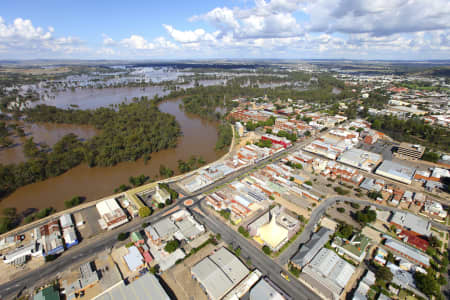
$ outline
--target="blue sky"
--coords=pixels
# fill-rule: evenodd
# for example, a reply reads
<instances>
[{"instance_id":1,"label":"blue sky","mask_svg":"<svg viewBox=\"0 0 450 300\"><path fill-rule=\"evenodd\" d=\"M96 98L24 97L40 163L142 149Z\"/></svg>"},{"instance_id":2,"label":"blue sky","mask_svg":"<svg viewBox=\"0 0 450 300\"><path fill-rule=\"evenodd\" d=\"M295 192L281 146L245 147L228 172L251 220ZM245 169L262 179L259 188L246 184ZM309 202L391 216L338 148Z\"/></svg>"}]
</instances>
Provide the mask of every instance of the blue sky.
<instances>
[{"instance_id":1,"label":"blue sky","mask_svg":"<svg viewBox=\"0 0 450 300\"><path fill-rule=\"evenodd\" d=\"M81 0L76 1L60 0L15 0L2 3L0 14L0 59L63 58L96 59L189 59L232 58L346 58L369 59L450 59L450 1L446 0L291 0L173 1L131 0L127 1Z\"/></svg>"}]
</instances>

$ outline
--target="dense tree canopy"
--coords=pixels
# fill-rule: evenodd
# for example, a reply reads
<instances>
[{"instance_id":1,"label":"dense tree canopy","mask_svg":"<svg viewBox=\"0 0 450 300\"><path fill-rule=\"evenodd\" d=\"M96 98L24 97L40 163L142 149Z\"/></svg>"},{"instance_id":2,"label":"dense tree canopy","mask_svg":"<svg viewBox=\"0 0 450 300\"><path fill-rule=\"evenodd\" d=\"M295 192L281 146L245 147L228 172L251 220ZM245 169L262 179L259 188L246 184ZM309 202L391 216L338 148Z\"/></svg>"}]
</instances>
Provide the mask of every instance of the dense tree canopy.
<instances>
[{"instance_id":1,"label":"dense tree canopy","mask_svg":"<svg viewBox=\"0 0 450 300\"><path fill-rule=\"evenodd\" d=\"M91 166L111 166L124 161L133 161L149 153L176 146L180 130L174 116L160 112L155 101L144 98L136 99L131 103L118 105L116 110L111 108L101 108L94 110L78 110L70 109L66 110L44 105L40 105L35 108L26 111L28 120L34 122L44 122L82 124L90 124L101 130L100 134L87 141L83 142L74 134L68 134L55 144L51 152L43 151L42 147L38 147L32 139L26 139L24 146L24 151L28 160L23 163L12 165L0 165L0 196L4 196L21 186L59 175L83 162L87 163Z\"/></svg>"},{"instance_id":2,"label":"dense tree canopy","mask_svg":"<svg viewBox=\"0 0 450 300\"><path fill-rule=\"evenodd\" d=\"M421 144L433 148L440 149L446 151L450 150L450 135L448 129L438 126L433 126L425 124L423 120L417 117L412 117L405 120L402 120L392 116L372 116L367 119L372 123L372 129L379 130L396 140L403 142L409 142L415 144Z\"/></svg>"}]
</instances>

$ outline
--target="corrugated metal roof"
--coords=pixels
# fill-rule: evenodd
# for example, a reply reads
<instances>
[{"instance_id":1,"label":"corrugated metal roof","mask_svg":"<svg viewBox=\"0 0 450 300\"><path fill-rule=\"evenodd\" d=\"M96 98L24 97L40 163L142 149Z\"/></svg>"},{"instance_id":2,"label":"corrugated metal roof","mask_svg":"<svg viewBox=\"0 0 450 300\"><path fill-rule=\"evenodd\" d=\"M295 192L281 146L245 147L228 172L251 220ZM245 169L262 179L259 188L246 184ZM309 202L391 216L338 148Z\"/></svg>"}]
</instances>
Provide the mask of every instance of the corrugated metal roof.
<instances>
[{"instance_id":1,"label":"corrugated metal roof","mask_svg":"<svg viewBox=\"0 0 450 300\"><path fill-rule=\"evenodd\" d=\"M130 299L139 300L170 300L170 298L165 291L154 274L147 273L139 278L133 281L126 286L123 281L115 287L107 292L95 298L97 300L126 300Z\"/></svg>"}]
</instances>

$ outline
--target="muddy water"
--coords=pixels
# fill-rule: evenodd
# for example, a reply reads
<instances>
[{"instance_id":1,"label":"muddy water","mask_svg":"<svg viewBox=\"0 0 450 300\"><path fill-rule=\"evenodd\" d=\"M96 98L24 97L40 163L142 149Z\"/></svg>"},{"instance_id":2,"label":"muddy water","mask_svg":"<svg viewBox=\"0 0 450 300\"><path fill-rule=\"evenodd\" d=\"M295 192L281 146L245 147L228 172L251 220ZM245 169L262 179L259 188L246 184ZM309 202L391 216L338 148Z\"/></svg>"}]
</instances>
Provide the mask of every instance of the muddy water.
<instances>
[{"instance_id":1,"label":"muddy water","mask_svg":"<svg viewBox=\"0 0 450 300\"><path fill-rule=\"evenodd\" d=\"M23 152L23 144L26 138L33 137L34 141L39 144L44 143L51 147L65 135L71 133L75 134L83 140L88 139L96 135L99 131L93 127L85 125L59 124L43 123L37 124L18 122L11 122L15 123L25 131L26 136L21 138L15 135L11 137L13 141L13 145L9 148L0 150L0 164L7 164L24 162L26 159Z\"/></svg>"},{"instance_id":2,"label":"muddy water","mask_svg":"<svg viewBox=\"0 0 450 300\"><path fill-rule=\"evenodd\" d=\"M176 148L153 153L146 165L142 160L135 162L125 162L112 167L100 167L90 168L86 165L81 165L60 176L22 187L0 202L0 209L7 207L17 207L18 213L32 207L38 209L51 206L59 210L64 208L64 201L70 199L74 196L84 196L89 201L112 194L115 188L122 184L128 184L128 177L143 174L156 178L159 173L159 168L162 163L177 172L177 163L179 159L186 160L192 155L200 155L208 162L214 161L223 154L215 152L214 147L217 140L217 123L203 120L196 116L184 113L179 108L180 100L171 100L160 104L161 111L173 114L179 123L183 133Z\"/></svg>"},{"instance_id":3,"label":"muddy water","mask_svg":"<svg viewBox=\"0 0 450 300\"><path fill-rule=\"evenodd\" d=\"M104 107L115 104L120 104L126 100L130 101L132 98L137 97L146 96L152 99L155 95L164 96L170 93L169 91L160 86L151 86L153 87L137 88L116 88L94 89L78 89L73 92L71 91L59 92L54 95L55 98L46 99L45 101L39 101L40 104L52 105L61 108L67 108L71 105L77 105L81 109L94 109L100 107Z\"/></svg>"}]
</instances>

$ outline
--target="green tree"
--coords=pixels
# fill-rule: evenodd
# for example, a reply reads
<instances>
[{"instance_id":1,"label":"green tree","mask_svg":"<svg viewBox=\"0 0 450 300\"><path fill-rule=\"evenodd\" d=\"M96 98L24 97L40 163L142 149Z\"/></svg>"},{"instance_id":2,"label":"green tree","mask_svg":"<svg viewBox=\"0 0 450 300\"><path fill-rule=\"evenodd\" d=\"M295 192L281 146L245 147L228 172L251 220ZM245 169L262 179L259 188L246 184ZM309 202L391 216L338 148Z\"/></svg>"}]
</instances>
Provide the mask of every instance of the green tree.
<instances>
[{"instance_id":1,"label":"green tree","mask_svg":"<svg viewBox=\"0 0 450 300\"><path fill-rule=\"evenodd\" d=\"M165 167L167 166L161 165L160 166L159 172L161 177L168 178L173 176L174 175L174 171L169 168Z\"/></svg>"},{"instance_id":2,"label":"green tree","mask_svg":"<svg viewBox=\"0 0 450 300\"><path fill-rule=\"evenodd\" d=\"M375 221L377 216L376 211L372 210L371 211L369 206L366 206L363 211L358 211L355 215L355 220L362 224L371 223Z\"/></svg>"},{"instance_id":3,"label":"green tree","mask_svg":"<svg viewBox=\"0 0 450 300\"><path fill-rule=\"evenodd\" d=\"M249 238L250 236L249 232L246 230L245 229L243 226L239 226L238 231L238 232L244 236L244 237Z\"/></svg>"},{"instance_id":4,"label":"green tree","mask_svg":"<svg viewBox=\"0 0 450 300\"><path fill-rule=\"evenodd\" d=\"M118 234L117 240L119 241L123 241L127 239L129 235L128 233L122 232Z\"/></svg>"},{"instance_id":5,"label":"green tree","mask_svg":"<svg viewBox=\"0 0 450 300\"><path fill-rule=\"evenodd\" d=\"M71 199L64 202L64 205L66 209L71 208L80 204L83 202L83 198L79 196L76 196Z\"/></svg>"},{"instance_id":6,"label":"green tree","mask_svg":"<svg viewBox=\"0 0 450 300\"><path fill-rule=\"evenodd\" d=\"M346 239L349 239L353 233L353 226L350 225L345 223L340 223L338 227L337 234L339 236Z\"/></svg>"},{"instance_id":7,"label":"green tree","mask_svg":"<svg viewBox=\"0 0 450 300\"><path fill-rule=\"evenodd\" d=\"M152 213L151 209L148 207L147 206L139 208L139 215L142 219L143 218L150 216Z\"/></svg>"},{"instance_id":8,"label":"green tree","mask_svg":"<svg viewBox=\"0 0 450 300\"><path fill-rule=\"evenodd\" d=\"M172 253L179 248L180 245L178 240L174 239L167 242L164 248L165 251L169 253Z\"/></svg>"},{"instance_id":9,"label":"green tree","mask_svg":"<svg viewBox=\"0 0 450 300\"><path fill-rule=\"evenodd\" d=\"M393 275L389 268L385 266L380 266L375 270L375 274L377 281L387 282L391 282L393 278Z\"/></svg>"},{"instance_id":10,"label":"green tree","mask_svg":"<svg viewBox=\"0 0 450 300\"><path fill-rule=\"evenodd\" d=\"M266 245L265 244L262 248L262 250L265 254L270 256L272 254L272 250Z\"/></svg>"}]
</instances>

